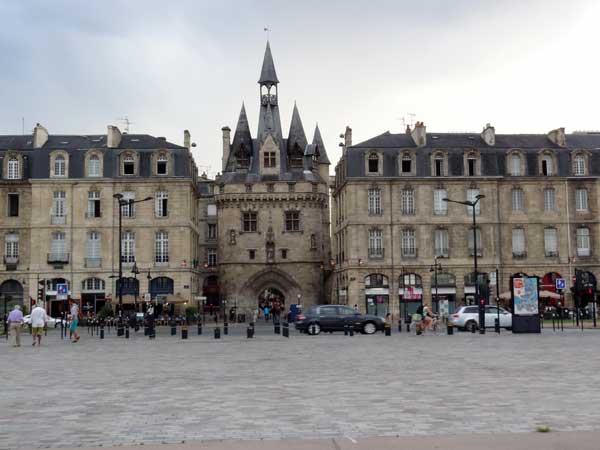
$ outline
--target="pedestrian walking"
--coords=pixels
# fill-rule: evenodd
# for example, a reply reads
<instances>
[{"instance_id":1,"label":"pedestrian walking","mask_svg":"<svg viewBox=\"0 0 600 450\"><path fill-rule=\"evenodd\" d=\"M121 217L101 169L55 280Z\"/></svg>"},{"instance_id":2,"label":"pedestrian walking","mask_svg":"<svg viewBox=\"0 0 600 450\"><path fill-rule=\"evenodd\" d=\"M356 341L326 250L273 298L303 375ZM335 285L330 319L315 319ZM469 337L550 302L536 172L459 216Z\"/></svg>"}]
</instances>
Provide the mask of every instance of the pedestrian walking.
<instances>
[{"instance_id":1,"label":"pedestrian walking","mask_svg":"<svg viewBox=\"0 0 600 450\"><path fill-rule=\"evenodd\" d=\"M79 308L78 304L72 300L70 300L71 308L70 307L71 320L71 324L69 328L73 338L71 343L75 343L79 341L80 337L76 330L77 330L79 319L81 314Z\"/></svg>"},{"instance_id":2,"label":"pedestrian walking","mask_svg":"<svg viewBox=\"0 0 600 450\"><path fill-rule=\"evenodd\" d=\"M263 312L266 323L269 319L269 316L270 310L268 306L264 306Z\"/></svg>"},{"instance_id":3,"label":"pedestrian walking","mask_svg":"<svg viewBox=\"0 0 600 450\"><path fill-rule=\"evenodd\" d=\"M280 323L281 306L278 300L273 303L272 312L273 320L273 324L277 324Z\"/></svg>"},{"instance_id":4,"label":"pedestrian walking","mask_svg":"<svg viewBox=\"0 0 600 450\"><path fill-rule=\"evenodd\" d=\"M7 319L7 323L9 327L10 333L14 336L14 340L13 347L20 347L20 337L21 329L23 322L23 315L19 305L15 305L13 311L11 311Z\"/></svg>"},{"instance_id":5,"label":"pedestrian walking","mask_svg":"<svg viewBox=\"0 0 600 450\"><path fill-rule=\"evenodd\" d=\"M37 341L38 347L41 346L41 341L43 333L44 328L48 320L48 317L45 309L38 304L31 312L31 332L33 340L32 346L36 346L36 337Z\"/></svg>"}]
</instances>

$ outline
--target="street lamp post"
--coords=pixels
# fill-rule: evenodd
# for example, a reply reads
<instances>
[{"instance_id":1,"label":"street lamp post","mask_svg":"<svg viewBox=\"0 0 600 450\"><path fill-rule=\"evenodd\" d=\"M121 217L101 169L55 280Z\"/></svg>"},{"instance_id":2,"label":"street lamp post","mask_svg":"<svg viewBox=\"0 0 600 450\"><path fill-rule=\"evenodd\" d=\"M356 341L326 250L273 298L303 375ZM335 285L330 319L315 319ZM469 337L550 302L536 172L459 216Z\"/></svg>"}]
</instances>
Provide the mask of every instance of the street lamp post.
<instances>
[{"instance_id":1,"label":"street lamp post","mask_svg":"<svg viewBox=\"0 0 600 450\"><path fill-rule=\"evenodd\" d=\"M480 334L485 334L485 306L479 297L479 293L478 261L477 259L478 255L477 247L476 220L476 206L481 199L485 198L485 195L480 194L476 196L474 201L458 201L447 198L443 198L442 201L465 205L471 207L472 211L473 233L473 248L474 264L475 286L475 297L479 307L479 328Z\"/></svg>"},{"instance_id":2,"label":"street lamp post","mask_svg":"<svg viewBox=\"0 0 600 450\"><path fill-rule=\"evenodd\" d=\"M119 245L119 271L117 280L119 305L119 322L118 335L122 335L123 331L123 321L122 312L123 308L122 293L123 263L122 250L122 213L124 205L130 207L134 204L152 200L154 198L150 196L140 200L136 201L132 199L124 200L122 193L115 193L112 198L117 199L119 207L118 233Z\"/></svg>"},{"instance_id":3,"label":"street lamp post","mask_svg":"<svg viewBox=\"0 0 600 450\"><path fill-rule=\"evenodd\" d=\"M437 305L438 312L439 314L438 292L438 272L442 270L441 262L440 264L438 261L438 257L437 254L434 258L434 265L430 268L430 272L434 272L434 294L432 295L434 303Z\"/></svg>"}]
</instances>

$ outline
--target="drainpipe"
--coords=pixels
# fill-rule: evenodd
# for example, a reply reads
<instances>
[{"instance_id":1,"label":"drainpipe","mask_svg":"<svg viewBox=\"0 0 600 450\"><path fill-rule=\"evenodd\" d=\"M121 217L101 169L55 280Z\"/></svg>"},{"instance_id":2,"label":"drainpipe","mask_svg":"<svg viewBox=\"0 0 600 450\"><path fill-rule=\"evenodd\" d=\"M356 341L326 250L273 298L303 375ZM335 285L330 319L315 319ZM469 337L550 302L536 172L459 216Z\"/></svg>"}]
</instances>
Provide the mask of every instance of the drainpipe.
<instances>
[{"instance_id":1,"label":"drainpipe","mask_svg":"<svg viewBox=\"0 0 600 450\"><path fill-rule=\"evenodd\" d=\"M391 253L391 281L389 285L388 297L389 301L389 311L392 312L391 303L395 299L394 291L395 281L394 268L394 244L393 221L393 188L392 179L389 182L389 197L390 219L390 231L391 243L390 247ZM393 320L393 314L392 316L392 322ZM400 306L397 307L400 309ZM400 316L400 310L399 313Z\"/></svg>"},{"instance_id":2,"label":"drainpipe","mask_svg":"<svg viewBox=\"0 0 600 450\"><path fill-rule=\"evenodd\" d=\"M569 278L571 281L572 277L572 273L571 242L570 219L570 206L568 186L568 179L565 179L565 192L566 202L567 234L568 254L568 258Z\"/></svg>"},{"instance_id":3,"label":"drainpipe","mask_svg":"<svg viewBox=\"0 0 600 450\"><path fill-rule=\"evenodd\" d=\"M502 224L500 218L500 189L499 182L500 181L496 180L496 222L498 227L497 238L498 243L497 247L498 251L498 262L497 267L503 268L502 235ZM502 270L496 270L496 279L497 293L500 292L498 287L502 284L500 278L503 272Z\"/></svg>"}]
</instances>

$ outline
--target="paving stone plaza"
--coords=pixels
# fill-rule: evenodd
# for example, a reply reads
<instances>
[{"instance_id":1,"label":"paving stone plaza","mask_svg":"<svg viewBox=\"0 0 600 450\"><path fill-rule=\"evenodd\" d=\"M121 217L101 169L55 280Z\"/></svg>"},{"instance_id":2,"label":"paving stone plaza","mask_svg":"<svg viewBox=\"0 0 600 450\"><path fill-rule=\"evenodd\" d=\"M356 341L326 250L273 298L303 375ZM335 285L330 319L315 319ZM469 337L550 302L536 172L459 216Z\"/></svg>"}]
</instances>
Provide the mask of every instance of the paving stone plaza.
<instances>
[{"instance_id":1,"label":"paving stone plaza","mask_svg":"<svg viewBox=\"0 0 600 450\"><path fill-rule=\"evenodd\" d=\"M346 337L340 334L311 337L293 333L289 339L273 335L271 327L260 327L254 340L245 339L243 325L238 325L230 335L215 341L209 331L198 337L191 328L189 340L173 337L163 330L153 342L139 334L126 341L109 334L103 341L84 332L78 344L61 341L59 331L52 330L41 348L31 348L28 334L24 336L24 346L18 349L0 341L3 386L0 398L0 448L101 446L176 443L218 439L359 438L379 436L429 436L471 433L526 432L545 425L554 431L600 430L600 334L597 330L553 332L547 329L541 335L485 334L425 335L402 334Z\"/></svg>"}]
</instances>

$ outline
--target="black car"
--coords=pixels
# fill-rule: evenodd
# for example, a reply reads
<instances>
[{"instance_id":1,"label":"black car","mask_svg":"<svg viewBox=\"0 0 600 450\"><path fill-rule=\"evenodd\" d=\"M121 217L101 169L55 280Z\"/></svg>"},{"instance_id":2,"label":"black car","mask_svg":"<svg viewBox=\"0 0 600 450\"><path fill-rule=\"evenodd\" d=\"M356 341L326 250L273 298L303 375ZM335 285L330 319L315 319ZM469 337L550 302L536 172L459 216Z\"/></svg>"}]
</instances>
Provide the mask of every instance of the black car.
<instances>
[{"instance_id":1,"label":"black car","mask_svg":"<svg viewBox=\"0 0 600 450\"><path fill-rule=\"evenodd\" d=\"M317 335L322 331L327 332L344 331L345 325L347 324L353 327L354 331L366 334L372 334L378 331L383 331L385 322L383 318L371 315L364 315L347 306L339 305L316 305L310 307L298 316L295 325L297 330L313 335Z\"/></svg>"}]
</instances>

